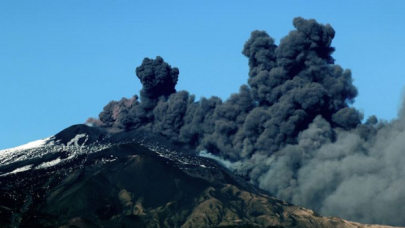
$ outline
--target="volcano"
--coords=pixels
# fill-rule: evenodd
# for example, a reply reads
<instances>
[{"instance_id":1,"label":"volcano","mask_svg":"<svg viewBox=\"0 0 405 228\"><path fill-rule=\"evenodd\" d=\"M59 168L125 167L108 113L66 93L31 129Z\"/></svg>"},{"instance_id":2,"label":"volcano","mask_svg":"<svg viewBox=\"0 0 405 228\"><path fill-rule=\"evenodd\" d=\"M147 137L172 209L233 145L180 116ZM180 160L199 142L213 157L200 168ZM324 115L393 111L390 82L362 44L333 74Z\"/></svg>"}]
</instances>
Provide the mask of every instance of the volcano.
<instances>
[{"instance_id":1,"label":"volcano","mask_svg":"<svg viewBox=\"0 0 405 228\"><path fill-rule=\"evenodd\" d=\"M237 176L213 160L199 156L191 151L182 151L158 136L147 135L140 131L131 131L113 135L103 130L85 125L74 125L49 138L12 149L0 151L0 227L68 227L72 228L121 227L180 227L184 228L207 227L342 227L385 227L374 225L364 225L333 217L323 217L313 211L276 199Z\"/></svg>"}]
</instances>

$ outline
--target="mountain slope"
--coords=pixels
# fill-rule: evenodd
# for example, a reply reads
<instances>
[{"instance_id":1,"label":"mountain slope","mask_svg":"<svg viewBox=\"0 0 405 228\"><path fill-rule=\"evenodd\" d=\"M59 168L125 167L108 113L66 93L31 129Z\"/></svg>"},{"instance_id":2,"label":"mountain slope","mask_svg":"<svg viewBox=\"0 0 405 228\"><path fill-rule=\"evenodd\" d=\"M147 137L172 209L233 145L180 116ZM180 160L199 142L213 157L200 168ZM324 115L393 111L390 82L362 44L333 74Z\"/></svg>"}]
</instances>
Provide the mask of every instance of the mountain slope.
<instances>
[{"instance_id":1,"label":"mountain slope","mask_svg":"<svg viewBox=\"0 0 405 228\"><path fill-rule=\"evenodd\" d=\"M82 228L105 227L235 227L373 227L350 222L337 218L322 217L311 211L276 199L257 189L210 160L157 145L157 137L153 142L141 141L118 144L106 133L83 125L77 125L66 129L48 140L46 146L14 151L8 157L4 156L0 166L0 227L77 227Z\"/></svg>"}]
</instances>

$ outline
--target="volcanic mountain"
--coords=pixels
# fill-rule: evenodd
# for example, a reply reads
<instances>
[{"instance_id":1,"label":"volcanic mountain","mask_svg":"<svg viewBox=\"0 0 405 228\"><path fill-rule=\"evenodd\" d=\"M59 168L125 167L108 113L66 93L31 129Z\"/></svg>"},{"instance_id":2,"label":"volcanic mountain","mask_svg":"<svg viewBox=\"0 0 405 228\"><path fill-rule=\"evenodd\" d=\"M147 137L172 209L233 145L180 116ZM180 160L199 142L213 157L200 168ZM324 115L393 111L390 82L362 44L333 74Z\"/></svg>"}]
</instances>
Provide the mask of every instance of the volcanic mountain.
<instances>
[{"instance_id":1,"label":"volcanic mountain","mask_svg":"<svg viewBox=\"0 0 405 228\"><path fill-rule=\"evenodd\" d=\"M85 125L74 125L49 138L31 143L17 148L0 151L0 227L62 227L66 228L127 227L183 227L273 227L385 227L374 225L364 225L333 217L323 217L315 212L277 199L253 186L212 160L202 157L191 151L182 151L158 136L148 135L140 131L131 131L119 134L110 134L103 130Z\"/></svg>"}]
</instances>

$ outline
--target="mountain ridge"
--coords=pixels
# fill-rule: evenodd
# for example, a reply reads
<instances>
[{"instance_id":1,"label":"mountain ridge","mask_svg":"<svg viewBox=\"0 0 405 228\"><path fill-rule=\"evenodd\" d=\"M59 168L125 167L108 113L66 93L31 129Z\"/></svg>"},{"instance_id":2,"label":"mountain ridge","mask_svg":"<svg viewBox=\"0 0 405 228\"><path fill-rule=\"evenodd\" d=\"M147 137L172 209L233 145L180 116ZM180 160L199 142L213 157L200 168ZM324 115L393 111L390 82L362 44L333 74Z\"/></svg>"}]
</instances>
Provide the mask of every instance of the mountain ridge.
<instances>
[{"instance_id":1,"label":"mountain ridge","mask_svg":"<svg viewBox=\"0 0 405 228\"><path fill-rule=\"evenodd\" d=\"M0 164L0 227L77 227L82 228L107 227L274 227L388 227L384 226L363 225L338 218L321 216L311 210L305 209L274 198L240 178L211 159L199 157L186 152L176 151L163 145L166 141L148 141L143 134L131 139L128 135L134 136L135 132L112 136L105 132L83 125L73 125L52 137L47 146L21 151L27 154L39 153L41 157L30 157L22 158L17 156L7 164ZM31 165L29 170L11 173L16 169ZM123 143L115 143L126 137ZM50 166L40 166L45 163Z\"/></svg>"}]
</instances>

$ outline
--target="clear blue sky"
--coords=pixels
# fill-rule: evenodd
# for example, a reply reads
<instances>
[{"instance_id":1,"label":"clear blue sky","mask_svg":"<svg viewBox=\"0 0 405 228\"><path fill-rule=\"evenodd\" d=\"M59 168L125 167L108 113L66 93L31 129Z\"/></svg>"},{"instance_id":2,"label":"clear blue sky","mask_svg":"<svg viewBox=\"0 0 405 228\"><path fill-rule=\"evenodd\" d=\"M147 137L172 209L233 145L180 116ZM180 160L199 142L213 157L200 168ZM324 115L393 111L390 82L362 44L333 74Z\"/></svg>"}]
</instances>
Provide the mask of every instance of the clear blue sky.
<instances>
[{"instance_id":1,"label":"clear blue sky","mask_svg":"<svg viewBox=\"0 0 405 228\"><path fill-rule=\"evenodd\" d=\"M166 61L180 69L180 77L177 90L186 89L198 97L216 95L226 99L233 92L237 92L240 85L247 82L247 60L241 53L244 43L250 37L250 32L257 29L267 31L277 42L293 28L292 19L297 16L316 19L319 23L330 23L337 32L333 44L337 48L334 57L342 67L352 69L355 84L360 91L354 105L368 116L374 114L383 119L395 119L400 103L401 93L405 83L405 13L405 1L338 0L332 1L271 1L267 0L240 1L234 0L184 1L142 1L138 0L126 1L79 0L59 1L50 0L36 1L17 1L5 0L0 2L0 150L52 135L73 124L82 123L89 117L96 117L108 101L138 94L141 87L134 71L144 57L162 56Z\"/></svg>"}]
</instances>

